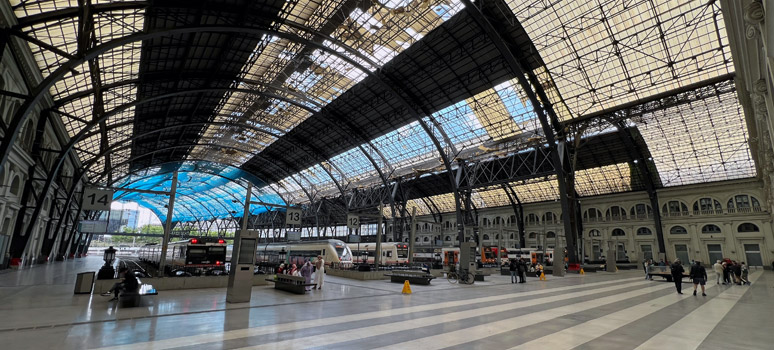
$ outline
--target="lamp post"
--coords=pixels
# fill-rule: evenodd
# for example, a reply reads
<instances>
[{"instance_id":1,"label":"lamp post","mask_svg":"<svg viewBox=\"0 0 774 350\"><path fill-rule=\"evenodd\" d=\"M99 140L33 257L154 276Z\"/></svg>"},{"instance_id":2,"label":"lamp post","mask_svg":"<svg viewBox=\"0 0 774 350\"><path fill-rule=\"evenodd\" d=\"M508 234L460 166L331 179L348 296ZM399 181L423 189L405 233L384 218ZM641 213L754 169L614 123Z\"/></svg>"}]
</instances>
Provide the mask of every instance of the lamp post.
<instances>
[{"instance_id":1,"label":"lamp post","mask_svg":"<svg viewBox=\"0 0 774 350\"><path fill-rule=\"evenodd\" d=\"M115 259L116 251L111 245L110 247L104 250L103 257L105 263L100 269L97 276L97 279L113 279L115 275L115 271L112 264Z\"/></svg>"},{"instance_id":2,"label":"lamp post","mask_svg":"<svg viewBox=\"0 0 774 350\"><path fill-rule=\"evenodd\" d=\"M285 263L285 259L287 255L287 252L284 247L282 247L280 252L279 253L279 262L280 264Z\"/></svg>"}]
</instances>

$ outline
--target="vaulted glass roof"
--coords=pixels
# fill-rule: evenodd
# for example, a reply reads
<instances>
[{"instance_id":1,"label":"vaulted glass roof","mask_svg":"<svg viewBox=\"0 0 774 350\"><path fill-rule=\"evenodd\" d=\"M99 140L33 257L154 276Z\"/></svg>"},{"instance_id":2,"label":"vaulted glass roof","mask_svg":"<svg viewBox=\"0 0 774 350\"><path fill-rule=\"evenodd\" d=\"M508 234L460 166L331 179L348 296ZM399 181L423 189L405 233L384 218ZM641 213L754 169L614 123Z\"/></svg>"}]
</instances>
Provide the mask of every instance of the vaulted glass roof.
<instances>
[{"instance_id":1,"label":"vaulted glass roof","mask_svg":"<svg viewBox=\"0 0 774 350\"><path fill-rule=\"evenodd\" d=\"M227 203L244 195L244 181L254 181L257 196L273 202L306 203L325 197L345 196L349 191L389 185L392 181L445 171L441 151L455 162L505 157L546 143L543 131L524 88L492 44L495 40L474 24L460 0L260 0L214 0L200 6L173 1L86 1L83 9L77 0L10 0L19 22L13 30L27 42L44 79L68 61L111 42L142 33L157 33L141 41L128 40L73 68L48 90L55 104L49 109L62 120L92 183L157 190L169 185L171 170L178 165L188 184L175 220L229 217L242 211ZM531 47L529 68L537 78L561 122L580 139L615 130L606 120L619 120L641 139L660 186L675 186L756 176L756 170L748 144L745 118L733 80L733 62L719 1L672 0L596 1L500 0L487 3L509 19L493 25L518 33ZM586 196L642 189L632 162L619 162L576 171L577 193ZM508 183L523 203L556 200L556 177L549 176ZM509 205L508 197L501 185L473 189L473 202L479 207ZM438 194L408 202L424 213L455 210L452 194ZM164 216L165 197L124 193L120 199L141 201ZM701 84L717 90L653 105ZM228 165L216 171L197 171L204 164ZM427 77L408 86L411 76ZM395 82L389 74L409 77Z\"/></svg>"}]
</instances>

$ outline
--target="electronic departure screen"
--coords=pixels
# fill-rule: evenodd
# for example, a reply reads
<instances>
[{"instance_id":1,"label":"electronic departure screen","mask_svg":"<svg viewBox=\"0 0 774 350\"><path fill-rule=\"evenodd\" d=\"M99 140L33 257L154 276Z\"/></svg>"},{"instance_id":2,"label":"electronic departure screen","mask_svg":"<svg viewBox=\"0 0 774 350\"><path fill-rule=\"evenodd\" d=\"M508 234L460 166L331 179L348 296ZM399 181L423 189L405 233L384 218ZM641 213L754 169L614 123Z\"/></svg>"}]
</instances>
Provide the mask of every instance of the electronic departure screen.
<instances>
[{"instance_id":1,"label":"electronic departure screen","mask_svg":"<svg viewBox=\"0 0 774 350\"><path fill-rule=\"evenodd\" d=\"M241 239L240 249L238 261L238 264L254 264L254 259L256 243L256 239Z\"/></svg>"}]
</instances>

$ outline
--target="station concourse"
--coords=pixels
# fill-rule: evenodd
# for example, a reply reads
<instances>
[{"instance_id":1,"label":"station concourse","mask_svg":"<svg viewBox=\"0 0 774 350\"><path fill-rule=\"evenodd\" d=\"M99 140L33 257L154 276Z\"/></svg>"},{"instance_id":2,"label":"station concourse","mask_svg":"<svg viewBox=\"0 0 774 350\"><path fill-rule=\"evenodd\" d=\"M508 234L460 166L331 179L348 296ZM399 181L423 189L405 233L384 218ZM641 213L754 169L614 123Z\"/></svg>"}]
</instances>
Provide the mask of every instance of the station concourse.
<instances>
[{"instance_id":1,"label":"station concourse","mask_svg":"<svg viewBox=\"0 0 774 350\"><path fill-rule=\"evenodd\" d=\"M523 1L519 0L0 0L0 344L9 349L485 349L770 349L774 338L767 326L774 308L774 103L771 46L774 0Z\"/></svg>"}]
</instances>

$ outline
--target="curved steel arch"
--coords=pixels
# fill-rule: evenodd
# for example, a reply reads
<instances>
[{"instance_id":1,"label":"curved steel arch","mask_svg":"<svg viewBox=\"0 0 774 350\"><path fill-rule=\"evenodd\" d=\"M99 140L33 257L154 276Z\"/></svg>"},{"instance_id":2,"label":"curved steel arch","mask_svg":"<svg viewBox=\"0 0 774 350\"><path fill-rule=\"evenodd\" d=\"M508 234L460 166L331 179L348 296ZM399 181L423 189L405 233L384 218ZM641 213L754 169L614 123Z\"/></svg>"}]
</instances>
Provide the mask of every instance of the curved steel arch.
<instances>
[{"instance_id":1,"label":"curved steel arch","mask_svg":"<svg viewBox=\"0 0 774 350\"><path fill-rule=\"evenodd\" d=\"M33 89L32 94L15 114L8 129L10 133L0 145L0 167L6 162L9 155L11 146L18 136L20 128L29 116L33 107L39 103L44 93L57 81L64 77L70 70L87 61L97 57L107 51L130 43L167 35L183 34L201 32L245 32L264 35L269 34L291 41L303 43L326 52L341 59L372 77L394 94L420 124L431 139L441 155L445 166L450 174L450 179L455 190L455 197L458 196L452 172L452 166L442 145L420 114L409 101L402 97L395 86L401 86L398 82L388 76L394 82L392 86L378 75L363 66L355 60L325 45L305 39L294 34L260 28L221 26L194 26L190 27L167 28L132 34L122 38L112 40L88 50L82 55L69 60L60 66ZM294 23L288 23L289 26L298 28L337 45L375 68L380 67L364 55L336 39ZM68 153L72 150L74 143L83 138L84 130L80 131L63 150L64 154ZM55 176L61 167L64 155L60 153L50 178ZM104 121L110 115L106 113L99 117L99 121ZM453 144L445 136L447 144ZM48 182L44 189L51 186ZM442 130L440 124L435 126Z\"/></svg>"}]
</instances>

